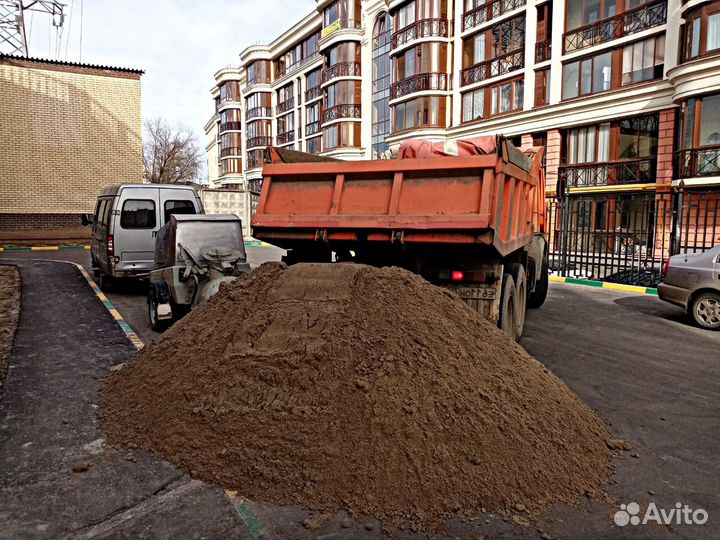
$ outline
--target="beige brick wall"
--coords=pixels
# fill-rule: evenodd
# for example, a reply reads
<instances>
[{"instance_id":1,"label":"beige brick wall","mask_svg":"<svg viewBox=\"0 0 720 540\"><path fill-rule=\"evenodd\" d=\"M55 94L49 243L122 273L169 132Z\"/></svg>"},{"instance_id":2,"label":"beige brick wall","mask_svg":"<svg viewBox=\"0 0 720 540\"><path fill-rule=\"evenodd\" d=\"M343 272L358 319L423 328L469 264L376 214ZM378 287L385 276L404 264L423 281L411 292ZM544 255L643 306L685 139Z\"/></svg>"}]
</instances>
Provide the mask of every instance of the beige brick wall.
<instances>
[{"instance_id":1,"label":"beige brick wall","mask_svg":"<svg viewBox=\"0 0 720 540\"><path fill-rule=\"evenodd\" d=\"M142 176L140 74L81 67L63 66L0 58L0 214L75 214L92 212L97 194L107 185L123 182L141 182Z\"/></svg>"}]
</instances>

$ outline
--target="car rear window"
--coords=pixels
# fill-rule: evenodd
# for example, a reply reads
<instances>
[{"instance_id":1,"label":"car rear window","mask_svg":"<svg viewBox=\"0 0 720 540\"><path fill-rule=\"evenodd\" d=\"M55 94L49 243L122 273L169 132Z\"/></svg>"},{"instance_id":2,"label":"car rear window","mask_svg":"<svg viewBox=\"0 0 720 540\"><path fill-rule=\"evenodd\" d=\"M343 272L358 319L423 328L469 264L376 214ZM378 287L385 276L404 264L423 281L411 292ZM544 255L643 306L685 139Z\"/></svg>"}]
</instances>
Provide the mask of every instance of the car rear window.
<instances>
[{"instance_id":1,"label":"car rear window","mask_svg":"<svg viewBox=\"0 0 720 540\"><path fill-rule=\"evenodd\" d=\"M154 201L150 200L129 199L124 202L121 213L120 226L124 229L153 229L156 225L156 214Z\"/></svg>"},{"instance_id":2,"label":"car rear window","mask_svg":"<svg viewBox=\"0 0 720 540\"><path fill-rule=\"evenodd\" d=\"M172 215L177 215L181 214L192 215L197 213L193 202L188 200L167 200L164 205L164 221L167 223Z\"/></svg>"}]
</instances>

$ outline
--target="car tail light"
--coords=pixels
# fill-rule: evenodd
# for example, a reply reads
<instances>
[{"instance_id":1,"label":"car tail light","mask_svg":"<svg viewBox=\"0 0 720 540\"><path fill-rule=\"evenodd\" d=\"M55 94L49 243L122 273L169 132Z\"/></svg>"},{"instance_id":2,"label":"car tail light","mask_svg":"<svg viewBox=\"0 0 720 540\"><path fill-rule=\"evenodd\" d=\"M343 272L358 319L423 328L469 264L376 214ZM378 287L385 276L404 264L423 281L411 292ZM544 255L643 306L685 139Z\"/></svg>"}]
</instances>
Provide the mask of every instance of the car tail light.
<instances>
[{"instance_id":1,"label":"car tail light","mask_svg":"<svg viewBox=\"0 0 720 540\"><path fill-rule=\"evenodd\" d=\"M114 239L112 235L107 236L107 252L109 256L113 256L114 254Z\"/></svg>"},{"instance_id":2,"label":"car tail light","mask_svg":"<svg viewBox=\"0 0 720 540\"><path fill-rule=\"evenodd\" d=\"M669 270L670 264L670 259L666 260L663 270L663 278L666 278Z\"/></svg>"},{"instance_id":3,"label":"car tail light","mask_svg":"<svg viewBox=\"0 0 720 540\"><path fill-rule=\"evenodd\" d=\"M451 274L451 280L454 281L462 281L465 277L464 272L460 271L453 271Z\"/></svg>"}]
</instances>

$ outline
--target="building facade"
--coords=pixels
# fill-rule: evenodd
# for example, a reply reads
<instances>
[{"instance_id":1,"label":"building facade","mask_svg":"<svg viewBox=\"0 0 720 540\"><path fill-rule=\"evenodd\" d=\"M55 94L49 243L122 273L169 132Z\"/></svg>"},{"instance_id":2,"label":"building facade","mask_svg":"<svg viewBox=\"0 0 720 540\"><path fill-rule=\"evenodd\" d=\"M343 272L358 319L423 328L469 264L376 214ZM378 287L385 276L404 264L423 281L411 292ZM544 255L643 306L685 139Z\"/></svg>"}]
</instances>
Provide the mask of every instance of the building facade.
<instances>
[{"instance_id":1,"label":"building facade","mask_svg":"<svg viewBox=\"0 0 720 540\"><path fill-rule=\"evenodd\" d=\"M140 82L142 71L0 55L0 140L2 147L0 154L0 240L42 240L82 238L89 236L89 229L81 228L80 215L93 212L97 195L106 186L122 182L142 182L142 164Z\"/></svg>"},{"instance_id":2,"label":"building facade","mask_svg":"<svg viewBox=\"0 0 720 540\"><path fill-rule=\"evenodd\" d=\"M632 250L682 243L678 236L662 240L645 221L667 219L667 228L677 228L677 199L668 199L661 213L657 202L683 185L688 197L708 206L678 217L697 220L717 209L717 192L720 188L720 0L317 0L316 10L266 46L256 45L242 51L238 68L218 71L213 91L218 111L206 129L218 148L217 163L210 163L216 185L240 184L261 177L262 149L269 144L346 159L381 159L406 139L446 140L498 134L510 137L518 146L546 146L547 196L569 202L560 220L560 208L551 208L555 229L578 229L565 250ZM700 230L698 222L684 232L703 235L702 246L718 241L720 226L714 222ZM642 235L626 232L643 224Z\"/></svg>"}]
</instances>

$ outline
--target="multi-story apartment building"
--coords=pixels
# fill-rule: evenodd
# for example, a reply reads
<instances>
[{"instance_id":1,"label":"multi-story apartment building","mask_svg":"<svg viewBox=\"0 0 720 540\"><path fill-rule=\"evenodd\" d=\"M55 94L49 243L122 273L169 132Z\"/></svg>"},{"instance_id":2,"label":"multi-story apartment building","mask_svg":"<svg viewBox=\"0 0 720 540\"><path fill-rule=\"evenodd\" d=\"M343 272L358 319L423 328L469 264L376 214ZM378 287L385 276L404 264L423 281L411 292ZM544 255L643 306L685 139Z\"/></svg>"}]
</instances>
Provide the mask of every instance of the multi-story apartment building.
<instances>
[{"instance_id":1,"label":"multi-story apartment building","mask_svg":"<svg viewBox=\"0 0 720 540\"><path fill-rule=\"evenodd\" d=\"M219 147L217 162L210 163L212 181L219 185L230 185L261 178L262 149L269 144L346 159L378 159L408 138L443 140L502 134L520 145L545 145L548 196L560 194L569 206L554 227L572 229L571 250L638 251L682 245L681 237L663 238L653 232L659 227L676 228L678 218L688 220L684 240L702 233L703 247L720 237L718 194L720 190L720 0L317 0L316 10L267 45L254 45L241 52L239 68L220 70L216 75L217 114L207 127L211 143ZM682 180L688 212L678 214L676 197L670 197ZM698 222L712 213L713 224L700 229Z\"/></svg>"}]
</instances>

